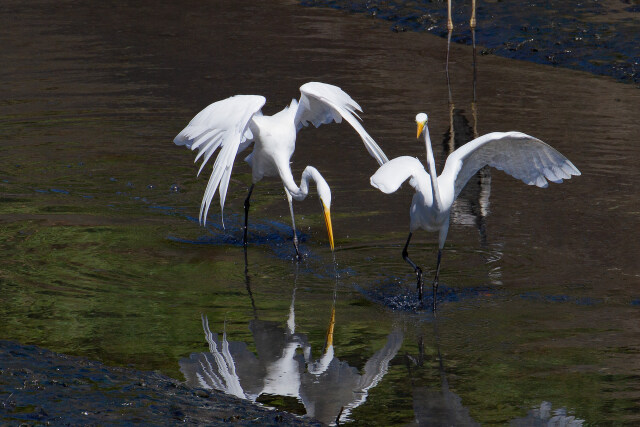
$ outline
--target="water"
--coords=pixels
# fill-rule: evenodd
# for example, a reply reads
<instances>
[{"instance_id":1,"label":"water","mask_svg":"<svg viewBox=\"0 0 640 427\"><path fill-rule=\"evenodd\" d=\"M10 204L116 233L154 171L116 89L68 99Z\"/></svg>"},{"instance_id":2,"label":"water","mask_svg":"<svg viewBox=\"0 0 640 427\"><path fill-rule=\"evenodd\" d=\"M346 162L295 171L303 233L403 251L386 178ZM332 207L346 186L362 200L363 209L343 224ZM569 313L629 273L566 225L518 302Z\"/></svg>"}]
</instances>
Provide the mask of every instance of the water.
<instances>
[{"instance_id":1,"label":"water","mask_svg":"<svg viewBox=\"0 0 640 427\"><path fill-rule=\"evenodd\" d=\"M500 1L490 0L476 2L476 41L482 46L481 54L492 54L544 64L583 70L602 75L611 76L622 81L640 83L640 8L636 2L613 0L560 1L556 0L532 1ZM438 0L434 1L345 0L301 0L302 5L342 9L389 21L393 32L418 31L447 36L447 1ZM472 45L473 37L469 24L471 15L472 1L452 1L453 41Z\"/></svg>"},{"instance_id":2,"label":"water","mask_svg":"<svg viewBox=\"0 0 640 427\"><path fill-rule=\"evenodd\" d=\"M639 248L635 237L639 225L638 116L640 97L635 87L585 73L489 56L478 56L475 102L470 47L452 45L451 109L444 71L445 41L425 33L391 33L383 22L280 2L267 8L250 1L225 4L139 2L135 7L116 2L97 5L43 0L36 3L5 2L1 15L3 52L0 148L1 224L0 337L118 365L158 371L183 380L183 363L211 350L203 329L202 315L220 343L224 331L232 356L244 354L264 371L271 361L293 363L286 372L299 372L300 387L278 388L275 378L237 371L244 392L263 390L254 400L300 414L312 412L323 420L385 425L436 422L525 424L557 415L594 424L639 422ZM279 181L265 179L254 191L246 262L241 243L242 206L251 177L247 165L236 163L225 209L226 230L221 229L216 202L205 229L196 220L206 177L197 178L192 153L171 143L176 133L206 104L240 92L266 95L268 114L288 104L302 83L314 80L340 85L364 107L364 125L389 156L412 155L424 159L424 144L415 140L415 113L427 111L437 161L476 132L516 129L537 136L570 158L584 175L545 189L531 188L495 170L476 176L457 204L443 257L438 318L415 304L414 274L399 256L407 236L411 188L386 196L367 183L376 166L348 125L334 125L300 132L292 166L297 177L308 163L322 171L333 191L332 212L337 250L333 261L319 204L312 200L295 204L304 262L293 261L288 207ZM431 277L436 262L436 235L417 232L409 252ZM293 356L282 360L279 343L288 343ZM333 311L333 349L326 346ZM331 350L334 356L323 371L319 367ZM341 371L352 381L334 381Z\"/></svg>"}]
</instances>

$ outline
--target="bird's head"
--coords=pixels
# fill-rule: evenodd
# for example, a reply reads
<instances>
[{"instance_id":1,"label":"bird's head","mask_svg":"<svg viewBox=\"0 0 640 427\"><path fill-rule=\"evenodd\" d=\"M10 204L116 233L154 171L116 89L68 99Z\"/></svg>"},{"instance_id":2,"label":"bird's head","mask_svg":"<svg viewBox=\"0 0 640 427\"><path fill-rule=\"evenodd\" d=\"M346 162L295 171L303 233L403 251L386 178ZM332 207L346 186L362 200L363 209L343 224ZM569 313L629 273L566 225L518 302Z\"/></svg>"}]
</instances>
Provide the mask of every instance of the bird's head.
<instances>
[{"instance_id":1,"label":"bird's head","mask_svg":"<svg viewBox=\"0 0 640 427\"><path fill-rule=\"evenodd\" d=\"M318 194L323 210L325 222L329 238L330 247L333 252L334 249L334 241L332 229L332 225L330 213L331 199L331 192L329 186L324 179L316 180L316 185Z\"/></svg>"},{"instance_id":2,"label":"bird's head","mask_svg":"<svg viewBox=\"0 0 640 427\"><path fill-rule=\"evenodd\" d=\"M334 243L330 213L331 199L331 191L329 186L325 180L316 168L312 166L307 166L303 172L302 176L301 189L303 188L305 193L308 191L308 182L311 181L315 182L317 191L323 210L326 225L329 236L330 247L333 252L334 248Z\"/></svg>"},{"instance_id":3,"label":"bird's head","mask_svg":"<svg viewBox=\"0 0 640 427\"><path fill-rule=\"evenodd\" d=\"M428 122L428 118L427 114L423 113L418 113L420 114L417 114L415 119L417 124L417 138L419 138L422 133L424 128Z\"/></svg>"}]
</instances>

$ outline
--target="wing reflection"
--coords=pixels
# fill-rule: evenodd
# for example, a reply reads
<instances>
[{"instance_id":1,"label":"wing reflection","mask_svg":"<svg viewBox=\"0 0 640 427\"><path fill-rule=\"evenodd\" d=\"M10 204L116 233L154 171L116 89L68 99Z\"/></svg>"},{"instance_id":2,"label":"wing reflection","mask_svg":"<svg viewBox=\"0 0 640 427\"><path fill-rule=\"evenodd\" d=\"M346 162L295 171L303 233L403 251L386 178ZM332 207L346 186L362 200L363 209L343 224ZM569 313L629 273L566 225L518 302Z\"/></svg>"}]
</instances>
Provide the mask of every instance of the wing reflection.
<instances>
[{"instance_id":1,"label":"wing reflection","mask_svg":"<svg viewBox=\"0 0 640 427\"><path fill-rule=\"evenodd\" d=\"M515 419L511 421L510 425L516 427L541 426L552 426L575 427L581 427L584 423L586 421L567 414L567 410L563 408L552 410L552 404L544 400L539 407L529 411L527 417Z\"/></svg>"},{"instance_id":2,"label":"wing reflection","mask_svg":"<svg viewBox=\"0 0 640 427\"><path fill-rule=\"evenodd\" d=\"M335 357L333 342L333 329L335 322L335 308L333 309L327 335L327 342L319 359L313 359L311 346L305 334L295 333L295 288L285 328L277 322L254 319L249 324L257 354L252 353L244 342L229 342L225 331L221 336L211 332L207 317L202 315L202 325L209 348L209 353L195 353L180 361L180 369L190 386L218 390L255 402L265 395L292 397L302 404L307 415L326 423L333 423L347 420L351 411L366 401L369 390L376 386L387 372L389 364L399 350L404 337L398 328L388 335L386 345L367 360L362 372Z\"/></svg>"},{"instance_id":3,"label":"wing reflection","mask_svg":"<svg viewBox=\"0 0 640 427\"><path fill-rule=\"evenodd\" d=\"M425 353L423 336L418 336L418 354L414 356L410 354L405 354L405 358L408 375L412 390L414 417L414 422L410 425L425 426L477 426L482 425L471 417L469 409L463 405L462 398L451 390L447 378L444 361L441 353L438 323L438 319L434 318L434 336L437 355L438 368L440 377L440 389L417 385L414 379L420 376L414 369L424 369ZM551 403L543 401L540 406L529 411L526 417L511 419L509 425L518 427L533 426L555 426L578 427L583 426L584 420L568 415L568 411L564 408L553 410Z\"/></svg>"}]
</instances>

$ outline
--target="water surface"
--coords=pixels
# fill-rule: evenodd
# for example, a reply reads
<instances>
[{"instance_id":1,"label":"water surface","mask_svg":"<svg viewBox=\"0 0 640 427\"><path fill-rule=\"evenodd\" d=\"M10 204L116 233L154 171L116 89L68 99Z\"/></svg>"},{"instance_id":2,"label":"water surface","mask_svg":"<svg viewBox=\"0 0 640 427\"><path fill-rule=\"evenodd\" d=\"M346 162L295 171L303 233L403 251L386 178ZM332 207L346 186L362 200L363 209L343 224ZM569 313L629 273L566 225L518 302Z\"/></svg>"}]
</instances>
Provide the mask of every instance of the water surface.
<instances>
[{"instance_id":1,"label":"water surface","mask_svg":"<svg viewBox=\"0 0 640 427\"><path fill-rule=\"evenodd\" d=\"M484 0L476 2L476 30L474 35L470 26L472 1L452 1L453 41L469 45L473 43L473 37L482 46L480 54L492 54L544 64L571 68L614 77L622 81L636 83L640 82L640 8L637 1L617 0L594 0L572 1L554 0L532 1L508 1ZM395 32L412 31L429 32L443 37L447 37L447 1L438 0L406 1L372 0L301 0L303 5L341 9L363 14L390 22L390 30Z\"/></svg>"},{"instance_id":2,"label":"water surface","mask_svg":"<svg viewBox=\"0 0 640 427\"><path fill-rule=\"evenodd\" d=\"M243 391L263 390L254 400L298 413L368 425L446 422L491 424L526 423L559 415L592 424L638 423L640 306L637 230L640 220L638 90L605 77L491 56L478 56L475 99L471 48L452 45L451 106L444 72L445 40L425 33L389 32L387 24L330 10L303 8L291 2L166 3L138 2L135 7L117 2L94 4L41 0L35 3L6 2L0 15L2 52L0 115L0 206L2 265L0 276L0 337L118 365L158 371L183 380L182 362L212 351L203 331L202 315L220 344L225 341L262 367L284 360L278 342L288 342L301 387L279 388L264 376L248 376L263 387L239 383ZM236 163L225 210L226 231L221 228L216 202L205 229L196 220L207 177L197 178L193 154L172 144L173 137L204 105L240 92L266 95L265 113L273 113L298 96L298 86L313 79L339 85L363 106L364 125L389 156L412 155L424 160L424 144L415 140L415 113L427 111L437 161L477 132L519 130L539 137L569 157L584 175L545 189L531 188L496 170L476 176L457 203L444 254L438 317L415 305L414 275L399 255L408 232L409 186L394 195L384 195L367 183L376 166L348 125L334 125L300 132L292 166L297 177L308 163L320 169L333 190L332 214L336 241L335 265L316 196L295 205L305 261L294 262L288 208L280 182L266 179L254 191L246 261L241 243L242 206L250 180L249 167ZM436 235L417 232L409 251L430 277L436 261ZM334 388L333 377L341 368L354 380L352 388ZM309 409L330 392L337 397L325 412ZM332 358L326 345L332 310L334 314ZM327 387L303 386L317 381Z\"/></svg>"}]
</instances>

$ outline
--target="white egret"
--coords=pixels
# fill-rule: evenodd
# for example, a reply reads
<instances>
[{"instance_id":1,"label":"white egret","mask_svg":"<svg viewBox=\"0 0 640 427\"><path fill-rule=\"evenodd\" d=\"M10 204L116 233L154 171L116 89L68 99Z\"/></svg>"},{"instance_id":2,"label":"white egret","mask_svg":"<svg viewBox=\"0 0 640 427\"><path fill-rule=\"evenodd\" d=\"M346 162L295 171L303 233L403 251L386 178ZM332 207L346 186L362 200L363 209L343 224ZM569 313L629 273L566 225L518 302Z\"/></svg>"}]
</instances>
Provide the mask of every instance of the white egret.
<instances>
[{"instance_id":1,"label":"white egret","mask_svg":"<svg viewBox=\"0 0 640 427\"><path fill-rule=\"evenodd\" d=\"M413 232L419 229L439 232L439 246L436 270L433 286L433 309L436 310L436 298L442 251L447 236L451 208L454 201L472 176L483 167L488 165L503 171L527 184L547 188L547 180L558 183L575 175L580 175L579 170L565 157L553 148L540 140L520 132L493 132L477 138L460 147L449 155L440 176L436 175L435 162L427 124L428 118L426 114L420 112L416 117L418 139L424 131L428 172L417 158L404 156L393 159L380 167L370 180L372 185L387 194L395 192L405 180L409 179L416 192L413 197L410 212L410 232L402 253L403 259L410 264L416 273L419 299L422 300L422 271L408 256L408 248Z\"/></svg>"},{"instance_id":2,"label":"white egret","mask_svg":"<svg viewBox=\"0 0 640 427\"><path fill-rule=\"evenodd\" d=\"M293 230L293 241L298 258L299 252L292 201L305 199L309 190L309 181L315 182L324 213L331 249L334 245L330 213L331 193L328 185L320 173L313 166L307 166L303 171L300 186L296 185L290 167L290 160L294 152L297 132L310 123L317 127L334 121L338 123L345 119L359 134L367 150L381 165L388 160L383 152L358 121L356 111L362 111L359 105L346 93L336 86L317 82L309 82L300 87L300 100L293 99L290 105L272 116L263 115L261 109L267 100L261 95L238 95L213 103L197 114L185 128L174 139L174 144L186 146L192 150L199 150L195 160L204 157L198 175L214 152L220 147L202 202L199 217L201 224L206 224L208 210L215 193L219 188L221 213L223 209L230 177L236 154L246 149L253 143L253 150L245 159L252 168L252 182L244 205L245 211L244 245L247 244L248 214L251 194L256 183L264 177L279 176L283 183L289 204Z\"/></svg>"}]
</instances>

